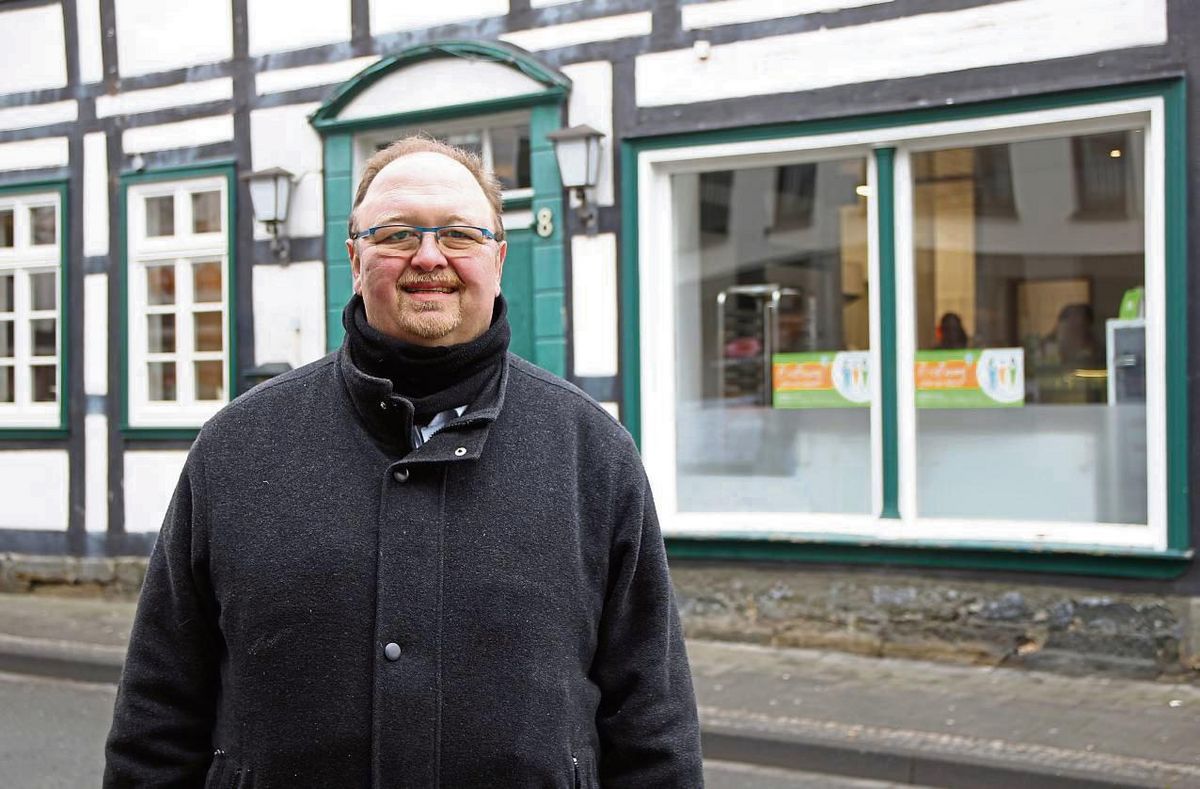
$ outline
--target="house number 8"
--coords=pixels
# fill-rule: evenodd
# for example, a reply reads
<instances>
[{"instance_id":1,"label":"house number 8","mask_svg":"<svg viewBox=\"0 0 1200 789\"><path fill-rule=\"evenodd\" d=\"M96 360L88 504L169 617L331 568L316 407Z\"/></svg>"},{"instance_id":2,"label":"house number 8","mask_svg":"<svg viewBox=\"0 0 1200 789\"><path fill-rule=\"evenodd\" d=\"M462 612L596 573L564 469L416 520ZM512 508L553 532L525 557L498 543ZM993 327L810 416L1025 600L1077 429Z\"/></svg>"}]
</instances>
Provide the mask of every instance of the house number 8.
<instances>
[{"instance_id":1,"label":"house number 8","mask_svg":"<svg viewBox=\"0 0 1200 789\"><path fill-rule=\"evenodd\" d=\"M543 206L536 214L536 232L539 237L546 238L552 235L554 231L553 216L552 210Z\"/></svg>"}]
</instances>

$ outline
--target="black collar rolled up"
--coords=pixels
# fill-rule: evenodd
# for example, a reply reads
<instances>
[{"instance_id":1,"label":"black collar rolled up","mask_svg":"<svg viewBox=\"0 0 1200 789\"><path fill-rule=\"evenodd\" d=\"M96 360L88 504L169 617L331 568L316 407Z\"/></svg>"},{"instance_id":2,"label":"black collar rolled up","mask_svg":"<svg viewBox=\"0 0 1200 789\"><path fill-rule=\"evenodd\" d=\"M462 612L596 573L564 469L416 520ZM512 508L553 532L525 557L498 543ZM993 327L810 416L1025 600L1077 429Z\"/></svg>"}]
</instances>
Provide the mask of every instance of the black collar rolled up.
<instances>
[{"instance_id":1,"label":"black collar rolled up","mask_svg":"<svg viewBox=\"0 0 1200 789\"><path fill-rule=\"evenodd\" d=\"M343 325L347 334L347 344L354 365L367 375L391 381L393 393L412 403L415 421L423 424L439 412L474 403L489 382L494 381L507 351L511 336L506 303L502 295L496 297L490 326L482 335L468 342L449 346L424 346L412 344L384 334L368 323L361 294L354 294L343 311Z\"/></svg>"}]
</instances>

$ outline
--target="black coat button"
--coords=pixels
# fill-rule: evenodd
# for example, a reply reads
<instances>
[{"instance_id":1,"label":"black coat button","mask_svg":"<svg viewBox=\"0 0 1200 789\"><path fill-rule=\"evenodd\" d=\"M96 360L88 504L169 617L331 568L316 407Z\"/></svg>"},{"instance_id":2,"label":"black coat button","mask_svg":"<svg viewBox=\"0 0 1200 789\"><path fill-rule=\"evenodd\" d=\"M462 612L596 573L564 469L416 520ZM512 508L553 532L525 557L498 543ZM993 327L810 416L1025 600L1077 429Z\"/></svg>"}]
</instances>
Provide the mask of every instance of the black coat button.
<instances>
[{"instance_id":1,"label":"black coat button","mask_svg":"<svg viewBox=\"0 0 1200 789\"><path fill-rule=\"evenodd\" d=\"M391 661L395 661L399 659L401 655L401 648L396 642L389 642L384 648L384 654L387 660Z\"/></svg>"},{"instance_id":2,"label":"black coat button","mask_svg":"<svg viewBox=\"0 0 1200 789\"><path fill-rule=\"evenodd\" d=\"M398 468L393 473L393 479L398 483L404 483L409 479L410 473L407 468Z\"/></svg>"}]
</instances>

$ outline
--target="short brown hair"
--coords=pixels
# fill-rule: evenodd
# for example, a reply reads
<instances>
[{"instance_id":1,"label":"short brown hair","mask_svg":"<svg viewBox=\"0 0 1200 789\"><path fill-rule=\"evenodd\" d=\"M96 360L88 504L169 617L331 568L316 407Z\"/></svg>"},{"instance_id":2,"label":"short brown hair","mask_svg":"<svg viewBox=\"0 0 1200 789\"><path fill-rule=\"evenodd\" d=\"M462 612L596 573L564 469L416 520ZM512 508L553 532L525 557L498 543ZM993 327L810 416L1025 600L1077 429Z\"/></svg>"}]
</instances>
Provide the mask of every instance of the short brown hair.
<instances>
[{"instance_id":1,"label":"short brown hair","mask_svg":"<svg viewBox=\"0 0 1200 789\"><path fill-rule=\"evenodd\" d=\"M464 166L478 182L493 211L495 224L494 232L497 240L504 240L504 231L501 218L502 206L502 187L494 173L487 169L478 155L470 151L446 143L423 133L403 137L376 153L366 162L357 190L348 222L349 234L355 233L354 212L363 200L370 185L381 170L390 163L406 155L417 153L435 153L443 155Z\"/></svg>"}]
</instances>

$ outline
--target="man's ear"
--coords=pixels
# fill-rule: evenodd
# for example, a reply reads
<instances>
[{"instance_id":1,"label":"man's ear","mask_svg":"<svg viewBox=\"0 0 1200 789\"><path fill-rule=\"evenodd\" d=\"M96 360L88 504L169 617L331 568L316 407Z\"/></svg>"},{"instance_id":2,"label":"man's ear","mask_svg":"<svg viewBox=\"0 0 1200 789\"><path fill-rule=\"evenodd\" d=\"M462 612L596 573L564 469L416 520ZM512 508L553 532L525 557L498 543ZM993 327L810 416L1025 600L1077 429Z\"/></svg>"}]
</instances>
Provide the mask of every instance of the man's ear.
<instances>
[{"instance_id":1,"label":"man's ear","mask_svg":"<svg viewBox=\"0 0 1200 789\"><path fill-rule=\"evenodd\" d=\"M496 295L498 296L501 291L501 286L502 272L507 252L507 240L499 242L496 263Z\"/></svg>"},{"instance_id":2,"label":"man's ear","mask_svg":"<svg viewBox=\"0 0 1200 789\"><path fill-rule=\"evenodd\" d=\"M358 294L361 290L361 265L354 240L347 238L345 243L351 266L352 282L353 292Z\"/></svg>"}]
</instances>

